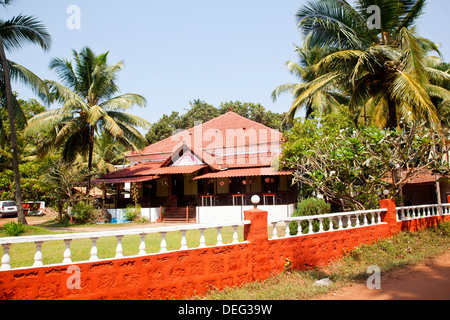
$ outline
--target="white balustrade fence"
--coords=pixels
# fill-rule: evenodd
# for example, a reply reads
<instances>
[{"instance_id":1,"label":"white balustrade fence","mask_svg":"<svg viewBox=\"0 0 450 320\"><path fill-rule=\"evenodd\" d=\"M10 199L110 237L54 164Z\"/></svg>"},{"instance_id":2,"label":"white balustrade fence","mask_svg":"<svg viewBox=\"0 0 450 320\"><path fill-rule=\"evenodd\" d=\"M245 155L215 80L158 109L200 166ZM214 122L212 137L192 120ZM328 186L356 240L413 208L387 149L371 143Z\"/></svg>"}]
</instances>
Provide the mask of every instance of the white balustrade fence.
<instances>
[{"instance_id":1,"label":"white balustrade fence","mask_svg":"<svg viewBox=\"0 0 450 320\"><path fill-rule=\"evenodd\" d=\"M125 235L140 235L139 251L138 255L147 255L145 239L148 234L159 233L161 238L159 253L163 253L168 252L166 240L167 233L180 231L181 235L180 251L189 249L187 245L186 235L188 231L195 230L200 231L200 245L196 248L203 248L207 247L205 237L205 230L211 228L217 229L217 239L216 246L224 245L221 232L224 227L233 227L233 239L231 244L238 244L238 227L243 225L250 224L250 221L241 221L241 222L221 224L210 224L182 225L170 227L133 229L97 232L75 233L46 235L15 237L8 237L0 238L0 244L3 248L3 255L1 261L0 271L11 269L11 262L10 249L12 245L22 243L35 243L35 251L33 267L39 267L43 266L43 258L42 247L45 242L52 241L64 241L65 247L62 259L62 264L72 264L71 241L77 239L91 239L91 244L90 257L89 261L99 261L97 243L100 238L107 237L115 237L117 241L115 259L119 259L124 257L123 252L122 240Z\"/></svg>"},{"instance_id":2,"label":"white balustrade fence","mask_svg":"<svg viewBox=\"0 0 450 320\"><path fill-rule=\"evenodd\" d=\"M410 206L398 207L396 208L397 216L397 221L404 221L429 217L435 216L446 215L450 215L450 203L443 204L434 204L426 205Z\"/></svg>"},{"instance_id":3,"label":"white balustrade fence","mask_svg":"<svg viewBox=\"0 0 450 320\"><path fill-rule=\"evenodd\" d=\"M331 231L335 231L353 228L363 227L371 225L381 224L380 212L387 212L387 209L379 209L375 210L357 211L339 213L335 213L319 215L296 217L287 218L282 220L277 220L271 221L273 228L271 239L277 239L281 237L278 234L277 226L280 224L285 225L284 238L292 236L298 236ZM297 222L297 233L292 235L290 226L291 222ZM295 226L291 229L295 230Z\"/></svg>"}]
</instances>

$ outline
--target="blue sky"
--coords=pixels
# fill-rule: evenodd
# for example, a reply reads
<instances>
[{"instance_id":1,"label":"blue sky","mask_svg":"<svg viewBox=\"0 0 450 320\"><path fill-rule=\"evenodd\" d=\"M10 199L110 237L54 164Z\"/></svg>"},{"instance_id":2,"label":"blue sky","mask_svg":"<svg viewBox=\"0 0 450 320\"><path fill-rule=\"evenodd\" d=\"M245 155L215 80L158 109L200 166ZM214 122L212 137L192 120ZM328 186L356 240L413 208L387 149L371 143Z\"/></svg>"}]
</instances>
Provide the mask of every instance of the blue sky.
<instances>
[{"instance_id":1,"label":"blue sky","mask_svg":"<svg viewBox=\"0 0 450 320\"><path fill-rule=\"evenodd\" d=\"M27 67L43 79L56 80L56 74L47 67L52 56L70 58L72 49L79 51L83 46L90 46L97 54L110 51L109 62L114 63L123 59L125 65L118 82L122 93L130 92L140 94L146 97L148 104L146 108L135 107L129 112L140 116L152 123L158 120L162 115L177 111L182 112L189 107L189 101L201 99L217 107L223 101L235 101L261 103L266 109L276 112L288 111L292 98L287 94L274 103L270 95L275 87L284 83L296 82L286 69L284 63L288 60L297 60L293 43L300 44L301 39L296 28L295 12L306 0L229 0L225 1L205 0L132 0L122 1L100 0L16 0L11 7L0 8L2 20L21 13L35 16L46 25L52 37L52 47L47 53L34 46L25 46L21 51L8 53L9 58ZM450 62L450 41L447 15L450 11L450 0L429 0L424 14L419 21L418 32L423 36L441 44L441 48L445 61ZM69 5L77 5L81 11L81 28L70 30L65 24L70 15L66 12ZM31 91L18 84L13 84L13 90L18 91L21 98L36 98Z\"/></svg>"}]
</instances>

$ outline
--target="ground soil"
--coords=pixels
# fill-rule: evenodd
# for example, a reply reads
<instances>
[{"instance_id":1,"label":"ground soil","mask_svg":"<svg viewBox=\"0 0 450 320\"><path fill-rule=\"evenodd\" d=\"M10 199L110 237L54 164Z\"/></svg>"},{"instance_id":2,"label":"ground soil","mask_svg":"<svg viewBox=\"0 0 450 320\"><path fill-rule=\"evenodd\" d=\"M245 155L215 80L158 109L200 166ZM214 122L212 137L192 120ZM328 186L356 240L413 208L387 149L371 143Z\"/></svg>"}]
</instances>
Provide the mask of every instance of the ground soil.
<instances>
[{"instance_id":1,"label":"ground soil","mask_svg":"<svg viewBox=\"0 0 450 320\"><path fill-rule=\"evenodd\" d=\"M54 220L57 216L57 212L48 212L50 213L40 216L26 216L27 223L30 225L42 226L52 231L57 232L92 232L114 230L118 230L138 228L153 228L158 227L173 226L175 223L138 223L114 224L101 224L86 226L76 226L76 225L65 227L51 227L43 224L49 221ZM17 217L6 217L4 218L0 218L0 228L7 222L12 221L17 222ZM184 224L183 222L178 224Z\"/></svg>"},{"instance_id":2,"label":"ground soil","mask_svg":"<svg viewBox=\"0 0 450 320\"><path fill-rule=\"evenodd\" d=\"M398 270L385 275L381 274L381 289L368 289L365 283L352 284L342 288L334 292L318 297L319 300L450 300L450 249L444 253L430 260L421 263L415 266Z\"/></svg>"}]
</instances>

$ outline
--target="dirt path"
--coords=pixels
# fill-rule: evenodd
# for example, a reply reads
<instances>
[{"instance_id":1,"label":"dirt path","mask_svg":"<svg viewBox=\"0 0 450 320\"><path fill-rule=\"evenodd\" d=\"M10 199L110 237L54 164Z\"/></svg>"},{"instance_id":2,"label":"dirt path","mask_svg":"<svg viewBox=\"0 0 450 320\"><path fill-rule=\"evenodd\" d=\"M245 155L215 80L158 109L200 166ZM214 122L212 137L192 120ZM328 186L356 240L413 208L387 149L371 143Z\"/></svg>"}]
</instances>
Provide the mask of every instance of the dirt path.
<instances>
[{"instance_id":1,"label":"dirt path","mask_svg":"<svg viewBox=\"0 0 450 320\"><path fill-rule=\"evenodd\" d=\"M144 224L132 223L131 223L117 225L115 224L104 224L85 226L77 226L75 225L71 227L54 227L44 226L49 230L56 232L91 232L104 231L117 230L132 229L151 228L171 226L184 224L186 223L173 224L175 223L146 223ZM26 217L28 225L33 225L42 226L44 223L54 219L57 216L53 215L45 215L41 216L28 216ZM17 222L17 217L10 217L6 218L0 218L0 228L6 223L10 221Z\"/></svg>"},{"instance_id":2,"label":"dirt path","mask_svg":"<svg viewBox=\"0 0 450 320\"><path fill-rule=\"evenodd\" d=\"M413 267L396 271L384 276L381 273L381 289L377 290L372 290L368 289L365 283L354 284L340 289L333 293L327 294L318 298L321 300L450 300L450 250L429 261L417 265Z\"/></svg>"}]
</instances>

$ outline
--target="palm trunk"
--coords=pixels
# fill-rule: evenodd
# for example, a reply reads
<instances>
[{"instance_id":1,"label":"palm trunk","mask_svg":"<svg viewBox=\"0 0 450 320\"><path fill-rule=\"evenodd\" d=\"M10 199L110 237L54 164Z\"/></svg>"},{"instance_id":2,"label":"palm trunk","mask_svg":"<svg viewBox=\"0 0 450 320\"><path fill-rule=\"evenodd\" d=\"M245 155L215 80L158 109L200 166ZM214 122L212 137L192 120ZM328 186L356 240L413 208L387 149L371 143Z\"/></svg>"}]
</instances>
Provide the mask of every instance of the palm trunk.
<instances>
[{"instance_id":1,"label":"palm trunk","mask_svg":"<svg viewBox=\"0 0 450 320\"><path fill-rule=\"evenodd\" d=\"M90 184L91 179L92 165L93 152L94 142L94 128L91 124L89 132L90 130L89 146L88 165L88 179L86 191L86 195L89 196L91 187L91 182Z\"/></svg>"},{"instance_id":2,"label":"palm trunk","mask_svg":"<svg viewBox=\"0 0 450 320\"><path fill-rule=\"evenodd\" d=\"M3 68L4 74L4 79L6 95L6 102L8 114L10 130L10 136L12 151L13 168L15 184L16 202L17 206L18 222L26 225L27 221L24 214L22 203L22 195L20 181L20 177L18 155L17 136L15 126L15 120L13 106L13 97L10 78L10 73L3 44L3 40L0 35L0 57Z\"/></svg>"},{"instance_id":3,"label":"palm trunk","mask_svg":"<svg viewBox=\"0 0 450 320\"><path fill-rule=\"evenodd\" d=\"M395 102L390 99L388 99L388 119L387 126L389 129L393 129L397 127L398 123L396 106Z\"/></svg>"}]
</instances>

